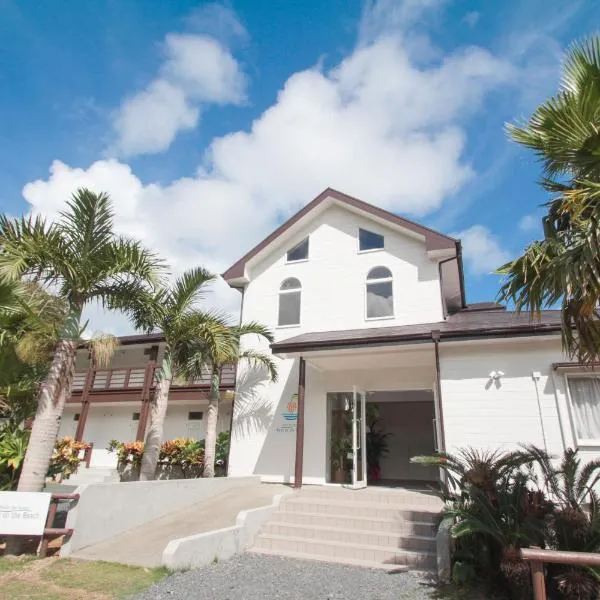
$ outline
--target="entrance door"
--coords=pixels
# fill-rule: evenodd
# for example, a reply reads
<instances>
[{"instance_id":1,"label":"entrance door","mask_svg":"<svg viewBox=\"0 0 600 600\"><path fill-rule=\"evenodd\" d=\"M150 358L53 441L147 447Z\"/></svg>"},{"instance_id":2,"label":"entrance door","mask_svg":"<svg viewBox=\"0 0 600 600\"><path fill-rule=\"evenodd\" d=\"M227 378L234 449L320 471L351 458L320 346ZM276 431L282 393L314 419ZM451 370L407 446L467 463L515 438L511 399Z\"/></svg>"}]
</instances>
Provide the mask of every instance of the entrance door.
<instances>
[{"instance_id":1,"label":"entrance door","mask_svg":"<svg viewBox=\"0 0 600 600\"><path fill-rule=\"evenodd\" d=\"M366 436L366 394L355 387L353 389L352 424L352 488L363 488L367 486Z\"/></svg>"}]
</instances>

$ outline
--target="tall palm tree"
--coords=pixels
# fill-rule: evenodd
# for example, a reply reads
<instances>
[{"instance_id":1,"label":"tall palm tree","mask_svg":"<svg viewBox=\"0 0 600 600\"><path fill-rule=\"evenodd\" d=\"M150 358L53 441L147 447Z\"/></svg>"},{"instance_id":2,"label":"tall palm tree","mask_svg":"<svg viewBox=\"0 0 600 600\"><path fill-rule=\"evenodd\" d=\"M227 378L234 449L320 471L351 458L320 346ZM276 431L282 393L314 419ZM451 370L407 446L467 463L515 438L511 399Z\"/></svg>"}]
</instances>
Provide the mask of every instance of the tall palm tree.
<instances>
[{"instance_id":1,"label":"tall palm tree","mask_svg":"<svg viewBox=\"0 0 600 600\"><path fill-rule=\"evenodd\" d=\"M136 328L150 332L159 330L163 333L166 345L161 365L156 374L156 384L150 408L149 422L145 436L144 452L140 474L140 480L154 480L161 444L170 388L174 376L180 375L189 376L183 365L190 360L196 345L196 341L191 323L198 323L198 313L197 304L202 298L208 284L215 280L215 275L200 267L186 271L170 285L164 285L154 294L148 294L144 297L139 296L139 301L131 308L130 315Z\"/></svg>"},{"instance_id":2,"label":"tall palm tree","mask_svg":"<svg viewBox=\"0 0 600 600\"><path fill-rule=\"evenodd\" d=\"M221 375L224 367L232 363L247 362L251 368L264 369L270 381L277 381L277 368L272 355L249 348L243 349L242 336L254 335L271 343L274 339L272 332L266 326L254 321L239 325L230 325L227 317L217 314L198 313L193 330L197 345L196 352L192 354L186 364L187 372L194 373L208 365L211 370L211 379L205 444L204 469L204 477L214 477L218 413L219 408Z\"/></svg>"},{"instance_id":3,"label":"tall palm tree","mask_svg":"<svg viewBox=\"0 0 600 600\"><path fill-rule=\"evenodd\" d=\"M538 107L528 122L520 126L508 125L508 134L515 141L533 150L543 165L542 187L553 196L543 221L544 238L532 243L520 257L502 266L498 271L507 277L499 294L500 299L514 301L517 311L526 310L536 317L543 308L561 303L563 346L568 353L584 362L591 362L600 358L600 314L598 309L600 291L600 37L594 36L569 47L562 70L562 82L558 93Z\"/></svg>"},{"instance_id":4,"label":"tall palm tree","mask_svg":"<svg viewBox=\"0 0 600 600\"><path fill-rule=\"evenodd\" d=\"M97 194L85 189L79 189L72 197L56 222L49 223L42 217L13 219L0 215L0 281L5 283L17 280L34 281L50 290L66 303L67 310L57 337L49 369L38 394L36 415L24 464L18 487L19 491L40 491L43 487L65 402L70 393L74 371L77 345L86 323L82 323L82 312L90 302L99 301L106 307L123 306L149 285L155 282L162 263L138 242L116 235L114 231L114 217L109 197L104 193Z\"/></svg>"}]
</instances>

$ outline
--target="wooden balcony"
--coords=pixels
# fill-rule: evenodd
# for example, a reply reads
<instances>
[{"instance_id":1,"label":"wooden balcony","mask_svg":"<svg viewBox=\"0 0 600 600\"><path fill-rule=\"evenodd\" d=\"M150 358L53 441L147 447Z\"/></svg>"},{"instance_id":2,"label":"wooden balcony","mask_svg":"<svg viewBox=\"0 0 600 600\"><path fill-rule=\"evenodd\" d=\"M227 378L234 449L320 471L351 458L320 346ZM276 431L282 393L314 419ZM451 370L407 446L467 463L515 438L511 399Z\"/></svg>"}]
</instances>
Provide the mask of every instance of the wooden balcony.
<instances>
[{"instance_id":1,"label":"wooden balcony","mask_svg":"<svg viewBox=\"0 0 600 600\"><path fill-rule=\"evenodd\" d=\"M92 373L93 380L91 385L90 402L106 402L135 401L140 399L143 390L146 371L146 366L134 367L104 369L94 369ZM198 399L199 392L208 392L210 388L210 369L206 368L200 377L190 381L178 380L172 382L170 394L170 400ZM76 372L74 377L71 396L67 402L80 402L88 373L88 370ZM220 384L220 390L231 390L235 389L236 365L232 363L225 366L222 370ZM155 367L152 377L152 389L156 384L158 367Z\"/></svg>"}]
</instances>

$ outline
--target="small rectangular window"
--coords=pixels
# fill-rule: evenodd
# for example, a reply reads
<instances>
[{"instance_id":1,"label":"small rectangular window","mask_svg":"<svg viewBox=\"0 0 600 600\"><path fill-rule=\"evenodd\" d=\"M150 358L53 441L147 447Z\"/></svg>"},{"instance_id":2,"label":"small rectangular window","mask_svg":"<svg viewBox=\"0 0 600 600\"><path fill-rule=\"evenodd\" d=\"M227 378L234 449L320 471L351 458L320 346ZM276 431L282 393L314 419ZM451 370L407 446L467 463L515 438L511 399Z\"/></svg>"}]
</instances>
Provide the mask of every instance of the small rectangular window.
<instances>
[{"instance_id":1,"label":"small rectangular window","mask_svg":"<svg viewBox=\"0 0 600 600\"><path fill-rule=\"evenodd\" d=\"M80 414L79 413L75 413L74 416L73 420L76 422L79 421L80 417Z\"/></svg>"},{"instance_id":2,"label":"small rectangular window","mask_svg":"<svg viewBox=\"0 0 600 600\"><path fill-rule=\"evenodd\" d=\"M132 415L132 421L139 421L140 417L140 412L134 412Z\"/></svg>"},{"instance_id":3,"label":"small rectangular window","mask_svg":"<svg viewBox=\"0 0 600 600\"><path fill-rule=\"evenodd\" d=\"M188 413L188 420L191 421L198 420L202 420L203 418L203 412L197 411L193 411Z\"/></svg>"},{"instance_id":4,"label":"small rectangular window","mask_svg":"<svg viewBox=\"0 0 600 600\"><path fill-rule=\"evenodd\" d=\"M287 262L294 262L308 259L309 245L309 239L308 237L287 252Z\"/></svg>"},{"instance_id":5,"label":"small rectangular window","mask_svg":"<svg viewBox=\"0 0 600 600\"><path fill-rule=\"evenodd\" d=\"M359 230L359 251L364 251L384 248L384 236L361 228Z\"/></svg>"}]
</instances>

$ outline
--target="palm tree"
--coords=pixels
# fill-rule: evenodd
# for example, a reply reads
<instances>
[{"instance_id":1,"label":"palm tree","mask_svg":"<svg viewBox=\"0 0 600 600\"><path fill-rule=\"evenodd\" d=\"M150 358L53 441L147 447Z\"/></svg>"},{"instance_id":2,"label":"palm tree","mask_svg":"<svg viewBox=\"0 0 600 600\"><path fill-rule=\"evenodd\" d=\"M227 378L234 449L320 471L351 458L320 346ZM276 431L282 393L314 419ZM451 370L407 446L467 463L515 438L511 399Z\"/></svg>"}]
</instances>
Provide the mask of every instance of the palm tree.
<instances>
[{"instance_id":1,"label":"palm tree","mask_svg":"<svg viewBox=\"0 0 600 600\"><path fill-rule=\"evenodd\" d=\"M185 368L190 373L198 373L207 365L211 370L211 379L205 444L204 477L215 477L215 458L217 434L217 425L220 395L219 389L223 367L232 363L246 362L252 368L265 369L270 381L277 381L277 369L272 355L249 348L243 349L242 336L255 335L271 343L274 339L272 332L266 326L254 321L239 325L231 325L225 316L212 313L198 313L194 330L197 342L196 352L190 356Z\"/></svg>"},{"instance_id":2,"label":"palm tree","mask_svg":"<svg viewBox=\"0 0 600 600\"><path fill-rule=\"evenodd\" d=\"M191 359L197 345L197 341L193 329L198 323L199 312L196 306L203 296L207 285L215 280L215 275L202 268L195 268L187 271L175 280L172 285L163 285L156 293L138 297L138 302L130 308L130 315L136 328L150 332L159 330L163 333L166 345L163 359L156 375L156 385L150 409L149 422L145 436L144 453L140 473L140 480L154 480L160 450L170 388L173 377L179 375L188 376L185 366Z\"/></svg>"},{"instance_id":3,"label":"palm tree","mask_svg":"<svg viewBox=\"0 0 600 600\"><path fill-rule=\"evenodd\" d=\"M504 265L498 271L507 277L499 294L500 299L514 302L517 311L526 310L537 317L542 309L560 303L562 311L563 346L568 353L584 362L592 362L600 358L600 314L598 310L600 295L600 134L600 37L596 36L570 46L562 70L562 83L557 94L538 107L528 122L520 126L508 124L508 134L515 141L533 150L543 165L542 187L553 196L543 221L544 238L532 243L519 258Z\"/></svg>"},{"instance_id":4,"label":"palm tree","mask_svg":"<svg viewBox=\"0 0 600 600\"><path fill-rule=\"evenodd\" d=\"M13 219L0 215L0 282L7 283L18 279L36 282L50 290L66 303L67 313L58 334L48 372L40 387L34 424L18 487L19 491L40 491L44 485L65 402L70 393L75 364L77 344L86 325L82 323L82 312L90 302L99 301L106 307L122 306L155 281L162 263L138 242L115 235L113 223L114 217L109 197L104 193L97 194L85 189L79 189L72 197L56 222L49 223L42 217Z\"/></svg>"}]
</instances>

